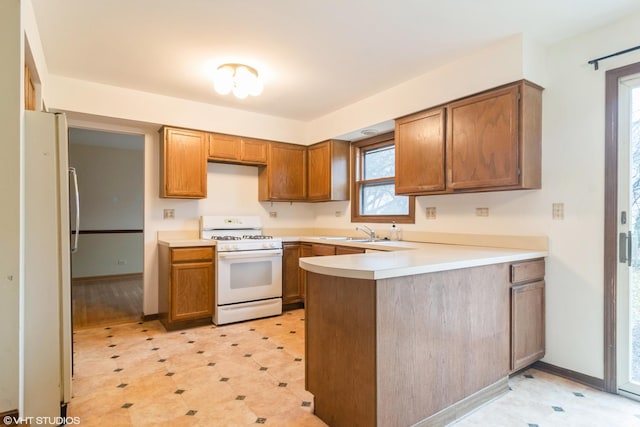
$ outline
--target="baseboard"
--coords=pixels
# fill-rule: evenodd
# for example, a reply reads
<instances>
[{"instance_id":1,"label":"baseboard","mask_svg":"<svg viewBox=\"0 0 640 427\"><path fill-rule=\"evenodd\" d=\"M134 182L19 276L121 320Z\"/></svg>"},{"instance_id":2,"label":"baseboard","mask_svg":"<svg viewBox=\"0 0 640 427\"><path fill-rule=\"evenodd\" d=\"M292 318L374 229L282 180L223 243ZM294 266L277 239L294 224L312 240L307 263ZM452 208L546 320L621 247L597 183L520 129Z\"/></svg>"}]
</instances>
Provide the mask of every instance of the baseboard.
<instances>
[{"instance_id":1,"label":"baseboard","mask_svg":"<svg viewBox=\"0 0 640 427\"><path fill-rule=\"evenodd\" d=\"M143 279L143 273L125 273L127 274L106 275L98 276L76 277L72 278L72 283L89 281L110 280L136 279Z\"/></svg>"},{"instance_id":2,"label":"baseboard","mask_svg":"<svg viewBox=\"0 0 640 427\"><path fill-rule=\"evenodd\" d=\"M12 411L8 411L0 413L1 426L15 426L19 425L18 422L19 414L18 410L10 410ZM6 420L10 420L9 424L8 422L7 424Z\"/></svg>"},{"instance_id":3,"label":"baseboard","mask_svg":"<svg viewBox=\"0 0 640 427\"><path fill-rule=\"evenodd\" d=\"M145 314L141 317L144 322L156 320L159 320L159 313L154 313L156 314Z\"/></svg>"},{"instance_id":4,"label":"baseboard","mask_svg":"<svg viewBox=\"0 0 640 427\"><path fill-rule=\"evenodd\" d=\"M594 388L601 391L605 391L604 380L574 371L556 366L542 361L538 361L533 364L530 367L541 371L562 377Z\"/></svg>"},{"instance_id":5,"label":"baseboard","mask_svg":"<svg viewBox=\"0 0 640 427\"><path fill-rule=\"evenodd\" d=\"M508 377L504 377L496 382L463 399L439 412L423 420L416 423L413 427L441 427L446 426L460 419L492 400L506 393L509 388Z\"/></svg>"}]
</instances>

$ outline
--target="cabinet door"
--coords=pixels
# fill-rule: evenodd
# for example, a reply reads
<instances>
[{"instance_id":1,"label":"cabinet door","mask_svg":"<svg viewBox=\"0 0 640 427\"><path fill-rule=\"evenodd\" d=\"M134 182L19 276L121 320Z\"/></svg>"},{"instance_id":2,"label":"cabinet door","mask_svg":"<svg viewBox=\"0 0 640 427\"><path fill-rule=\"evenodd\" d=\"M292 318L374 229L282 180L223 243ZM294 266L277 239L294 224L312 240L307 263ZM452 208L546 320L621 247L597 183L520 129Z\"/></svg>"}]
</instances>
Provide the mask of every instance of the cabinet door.
<instances>
[{"instance_id":1,"label":"cabinet door","mask_svg":"<svg viewBox=\"0 0 640 427\"><path fill-rule=\"evenodd\" d=\"M171 283L170 321L174 321L189 320L212 316L213 312L213 289L214 287L213 264L210 260L209 262L197 262L172 264Z\"/></svg>"},{"instance_id":2,"label":"cabinet door","mask_svg":"<svg viewBox=\"0 0 640 427\"><path fill-rule=\"evenodd\" d=\"M326 201L349 200L349 143L345 141L331 140L320 143L308 147L308 200L313 201Z\"/></svg>"},{"instance_id":3,"label":"cabinet door","mask_svg":"<svg viewBox=\"0 0 640 427\"><path fill-rule=\"evenodd\" d=\"M160 158L161 164L160 197L169 198L205 198L207 194L207 134L203 132L165 127L161 131L161 149Z\"/></svg>"},{"instance_id":4,"label":"cabinet door","mask_svg":"<svg viewBox=\"0 0 640 427\"><path fill-rule=\"evenodd\" d=\"M512 286L511 291L511 333L512 343L511 368L512 372L527 366L543 357L545 353L545 304L544 281L538 281L525 284Z\"/></svg>"},{"instance_id":5,"label":"cabinet door","mask_svg":"<svg viewBox=\"0 0 640 427\"><path fill-rule=\"evenodd\" d=\"M469 189L491 189L503 187L513 187L519 184L520 171L519 150L519 111L518 106L519 84L460 100L448 105L447 130L447 187L454 190Z\"/></svg>"},{"instance_id":6,"label":"cabinet door","mask_svg":"<svg viewBox=\"0 0 640 427\"><path fill-rule=\"evenodd\" d=\"M210 160L232 161L236 161L240 160L241 143L241 139L237 136L213 133L209 135L209 151L208 156Z\"/></svg>"},{"instance_id":7,"label":"cabinet door","mask_svg":"<svg viewBox=\"0 0 640 427\"><path fill-rule=\"evenodd\" d=\"M396 194L419 194L444 192L445 188L445 108L438 108L396 120L395 129L396 176L395 178Z\"/></svg>"},{"instance_id":8,"label":"cabinet door","mask_svg":"<svg viewBox=\"0 0 640 427\"><path fill-rule=\"evenodd\" d=\"M304 301L306 297L307 278L306 271L299 267L300 281L300 287L302 296ZM304 243L300 245L300 257L309 257L313 256L312 251L311 244Z\"/></svg>"},{"instance_id":9,"label":"cabinet door","mask_svg":"<svg viewBox=\"0 0 640 427\"><path fill-rule=\"evenodd\" d=\"M267 141L249 138L242 138L240 158L242 162L254 164L267 164L267 153L268 143Z\"/></svg>"},{"instance_id":10,"label":"cabinet door","mask_svg":"<svg viewBox=\"0 0 640 427\"><path fill-rule=\"evenodd\" d=\"M270 143L268 151L268 164L259 172L259 200L287 201L306 200L307 178L307 168L306 147L292 144L278 143Z\"/></svg>"},{"instance_id":11,"label":"cabinet door","mask_svg":"<svg viewBox=\"0 0 640 427\"><path fill-rule=\"evenodd\" d=\"M303 293L301 287L301 276L299 264L300 252L301 246L298 244L283 244L283 251L283 304L295 303L298 302L303 301Z\"/></svg>"}]
</instances>

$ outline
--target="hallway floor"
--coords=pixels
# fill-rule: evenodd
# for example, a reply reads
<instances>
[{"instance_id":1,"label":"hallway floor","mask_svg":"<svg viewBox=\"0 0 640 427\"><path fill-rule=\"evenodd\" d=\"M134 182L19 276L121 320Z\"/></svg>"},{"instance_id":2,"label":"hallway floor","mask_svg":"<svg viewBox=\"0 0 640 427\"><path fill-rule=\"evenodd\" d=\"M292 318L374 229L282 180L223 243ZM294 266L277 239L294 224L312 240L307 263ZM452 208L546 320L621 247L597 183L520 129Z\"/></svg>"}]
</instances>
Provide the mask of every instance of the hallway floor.
<instances>
[{"instance_id":1,"label":"hallway floor","mask_svg":"<svg viewBox=\"0 0 640 427\"><path fill-rule=\"evenodd\" d=\"M219 327L205 326L182 331L166 332L158 321L144 322L79 330L74 333L75 349L75 375L73 381L73 398L68 410L68 416L80 417L81 426L246 426L260 424L279 426L326 426L323 422L313 415L313 396L304 390L304 310L294 310L275 317ZM510 380L511 391L457 422L456 427L486 426L491 427L640 426L640 403L615 395L600 392L585 386L535 370L530 369Z\"/></svg>"}]
</instances>

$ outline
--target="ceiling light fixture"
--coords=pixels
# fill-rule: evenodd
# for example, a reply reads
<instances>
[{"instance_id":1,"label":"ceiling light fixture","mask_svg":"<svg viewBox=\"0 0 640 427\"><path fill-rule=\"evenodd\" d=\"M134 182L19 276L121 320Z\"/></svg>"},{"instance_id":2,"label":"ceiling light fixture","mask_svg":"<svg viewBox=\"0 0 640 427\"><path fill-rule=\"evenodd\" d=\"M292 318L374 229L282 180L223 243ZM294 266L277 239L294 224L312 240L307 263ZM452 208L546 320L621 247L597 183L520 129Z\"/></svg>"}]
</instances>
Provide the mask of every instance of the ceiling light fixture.
<instances>
[{"instance_id":1,"label":"ceiling light fixture","mask_svg":"<svg viewBox=\"0 0 640 427\"><path fill-rule=\"evenodd\" d=\"M258 74L257 70L252 67L242 64L229 63L218 66L214 76L214 87L217 92L222 95L226 95L232 92L238 99L243 99L250 95L255 96L260 95L263 90L263 84Z\"/></svg>"}]
</instances>

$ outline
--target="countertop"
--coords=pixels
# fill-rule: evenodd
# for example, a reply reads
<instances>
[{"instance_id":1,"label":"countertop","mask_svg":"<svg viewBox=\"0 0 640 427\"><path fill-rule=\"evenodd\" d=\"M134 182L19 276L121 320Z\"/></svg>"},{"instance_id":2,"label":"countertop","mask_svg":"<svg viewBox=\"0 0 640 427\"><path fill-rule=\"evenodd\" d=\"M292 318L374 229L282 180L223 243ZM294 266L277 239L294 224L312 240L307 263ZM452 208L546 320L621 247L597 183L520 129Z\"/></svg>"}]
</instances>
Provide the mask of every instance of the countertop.
<instances>
[{"instance_id":1,"label":"countertop","mask_svg":"<svg viewBox=\"0 0 640 427\"><path fill-rule=\"evenodd\" d=\"M300 258L299 263L300 267L308 271L332 276L375 280L472 267L546 257L548 251L534 250L484 247L410 242L386 242L382 241L369 244L381 248L388 247L396 249L389 252L379 252L349 255L329 256ZM401 243L404 250L397 250Z\"/></svg>"},{"instance_id":2,"label":"countertop","mask_svg":"<svg viewBox=\"0 0 640 427\"><path fill-rule=\"evenodd\" d=\"M332 237L304 236L288 236L282 238L283 242L302 242L357 247L372 251L364 254L343 255L300 258L299 264L301 268L316 273L341 277L368 279L374 280L442 271L546 257L549 252L539 249L519 249L455 244L381 240L373 242L348 240ZM200 239L192 235L163 235L158 237L158 244L176 248L182 247L215 246L217 241Z\"/></svg>"}]
</instances>

